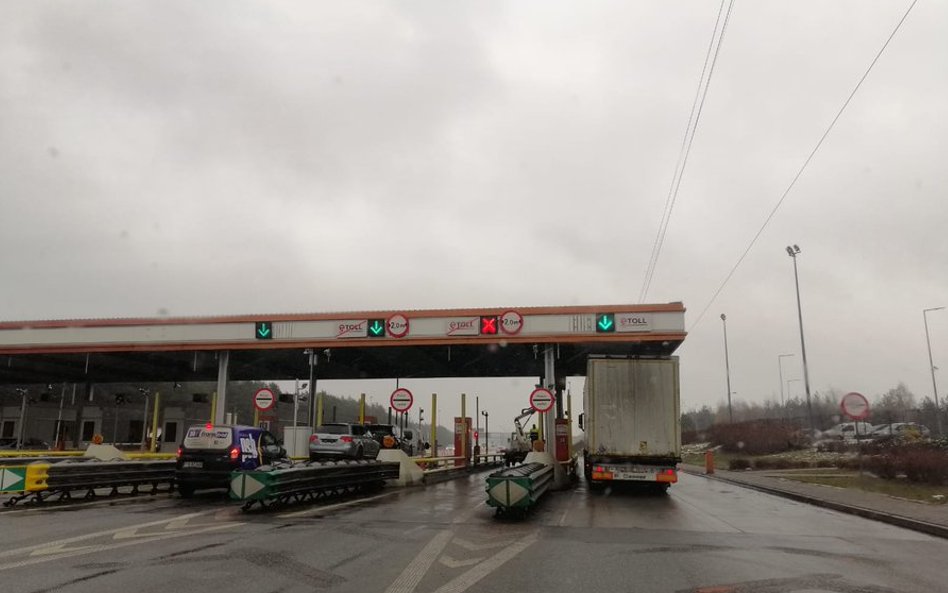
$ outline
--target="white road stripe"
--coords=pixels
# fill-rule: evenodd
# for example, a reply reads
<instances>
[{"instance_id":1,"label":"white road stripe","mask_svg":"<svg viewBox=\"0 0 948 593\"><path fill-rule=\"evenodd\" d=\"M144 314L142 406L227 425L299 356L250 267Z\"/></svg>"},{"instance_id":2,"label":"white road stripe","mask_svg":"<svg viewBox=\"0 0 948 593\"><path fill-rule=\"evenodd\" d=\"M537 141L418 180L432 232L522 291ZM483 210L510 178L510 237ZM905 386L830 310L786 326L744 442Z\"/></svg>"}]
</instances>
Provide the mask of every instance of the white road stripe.
<instances>
[{"instance_id":1,"label":"white road stripe","mask_svg":"<svg viewBox=\"0 0 948 593\"><path fill-rule=\"evenodd\" d=\"M331 505L315 507L299 511L278 515L279 518L287 518L302 517L310 515L320 514L326 511L351 506L386 497L399 493L394 491L370 497L358 499Z\"/></svg>"},{"instance_id":2,"label":"white road stripe","mask_svg":"<svg viewBox=\"0 0 948 593\"><path fill-rule=\"evenodd\" d=\"M412 593L430 568L438 556L451 540L454 533L450 530L444 530L435 535L433 539L427 544L403 571L395 581L386 589L385 593Z\"/></svg>"},{"instance_id":3,"label":"white road stripe","mask_svg":"<svg viewBox=\"0 0 948 593\"><path fill-rule=\"evenodd\" d=\"M538 533L534 532L499 552L482 563L476 566L437 589L434 593L462 593L482 579L496 570L537 541Z\"/></svg>"},{"instance_id":4,"label":"white road stripe","mask_svg":"<svg viewBox=\"0 0 948 593\"><path fill-rule=\"evenodd\" d=\"M136 545L167 539L177 538L192 535L196 535L239 525L243 523L228 523L220 525L215 525L196 531L177 532L168 534L160 534L148 539L120 542L122 543L101 544L86 546L63 553L31 557L26 559L6 564L0 564L0 571L8 570L52 561L67 558Z\"/></svg>"},{"instance_id":5,"label":"white road stripe","mask_svg":"<svg viewBox=\"0 0 948 593\"><path fill-rule=\"evenodd\" d=\"M7 557L33 551L37 549L53 547L92 539L106 535L114 534L118 532L155 526L208 514L213 511L206 511L182 515L166 519L129 526L124 526L83 535L33 545L6 551L0 552L0 558Z\"/></svg>"}]
</instances>

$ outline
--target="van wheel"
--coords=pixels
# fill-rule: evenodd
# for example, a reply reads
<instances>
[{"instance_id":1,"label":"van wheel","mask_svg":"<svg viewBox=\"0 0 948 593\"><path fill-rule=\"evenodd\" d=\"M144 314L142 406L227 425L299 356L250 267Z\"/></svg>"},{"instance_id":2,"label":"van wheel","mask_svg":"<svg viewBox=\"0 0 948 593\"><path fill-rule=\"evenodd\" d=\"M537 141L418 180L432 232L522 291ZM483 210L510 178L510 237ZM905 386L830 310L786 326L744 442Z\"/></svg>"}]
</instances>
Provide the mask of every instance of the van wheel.
<instances>
[{"instance_id":1,"label":"van wheel","mask_svg":"<svg viewBox=\"0 0 948 593\"><path fill-rule=\"evenodd\" d=\"M187 499L193 498L196 489L192 486L183 485L179 485L178 490L182 498Z\"/></svg>"}]
</instances>

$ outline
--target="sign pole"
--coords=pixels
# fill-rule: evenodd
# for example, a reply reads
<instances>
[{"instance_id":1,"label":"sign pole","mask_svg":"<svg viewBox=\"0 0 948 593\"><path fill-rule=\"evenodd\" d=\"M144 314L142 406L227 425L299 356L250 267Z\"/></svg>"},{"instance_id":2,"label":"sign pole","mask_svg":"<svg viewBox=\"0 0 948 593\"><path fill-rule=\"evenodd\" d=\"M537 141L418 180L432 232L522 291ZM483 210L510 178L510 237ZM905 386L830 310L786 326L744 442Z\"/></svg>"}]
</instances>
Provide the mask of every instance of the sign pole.
<instances>
[{"instance_id":1,"label":"sign pole","mask_svg":"<svg viewBox=\"0 0 948 593\"><path fill-rule=\"evenodd\" d=\"M156 446L157 444L158 427L159 419L160 393L156 391L153 410L152 431L149 452L157 452Z\"/></svg>"},{"instance_id":2,"label":"sign pole","mask_svg":"<svg viewBox=\"0 0 948 593\"><path fill-rule=\"evenodd\" d=\"M462 457L466 465L466 457L467 425L465 417L466 415L466 393L461 393L461 421L462 425L461 446L460 455L457 451L454 455Z\"/></svg>"},{"instance_id":3,"label":"sign pole","mask_svg":"<svg viewBox=\"0 0 948 593\"><path fill-rule=\"evenodd\" d=\"M434 457L438 457L437 436L437 394L432 392L431 405L431 410L430 443Z\"/></svg>"}]
</instances>

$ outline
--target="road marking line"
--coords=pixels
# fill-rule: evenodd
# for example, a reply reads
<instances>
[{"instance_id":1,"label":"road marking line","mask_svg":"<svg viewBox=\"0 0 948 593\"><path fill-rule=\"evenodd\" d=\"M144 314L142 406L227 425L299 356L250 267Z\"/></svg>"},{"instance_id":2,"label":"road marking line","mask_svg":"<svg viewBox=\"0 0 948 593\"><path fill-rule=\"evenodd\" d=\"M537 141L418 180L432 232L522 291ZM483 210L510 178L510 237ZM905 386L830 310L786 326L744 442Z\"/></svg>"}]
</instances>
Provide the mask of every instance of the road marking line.
<instances>
[{"instance_id":1,"label":"road marking line","mask_svg":"<svg viewBox=\"0 0 948 593\"><path fill-rule=\"evenodd\" d=\"M480 562L485 559L482 557L471 558L463 560L456 560L444 553L439 559L440 563L450 568L458 568L466 566L470 566Z\"/></svg>"},{"instance_id":2,"label":"road marking line","mask_svg":"<svg viewBox=\"0 0 948 593\"><path fill-rule=\"evenodd\" d=\"M0 564L0 571L4 571L47 562L104 551L110 550L162 540L201 534L243 524L244 523L230 523L221 525L215 525L198 531L176 532L168 534L160 534L148 539L140 539L111 544L101 544L72 549L64 553L53 553L48 555L31 557L26 559L6 564Z\"/></svg>"},{"instance_id":3,"label":"road marking line","mask_svg":"<svg viewBox=\"0 0 948 593\"><path fill-rule=\"evenodd\" d=\"M291 518L323 513L328 510L332 510L362 503L398 494L400 492L395 491L370 497L358 499L331 505L321 506L304 510L278 515L278 518Z\"/></svg>"},{"instance_id":4,"label":"road marking line","mask_svg":"<svg viewBox=\"0 0 948 593\"><path fill-rule=\"evenodd\" d=\"M568 513L572 505L573 500L575 496L576 491L574 489L567 501L566 506L557 524L560 527L564 527Z\"/></svg>"},{"instance_id":5,"label":"road marking line","mask_svg":"<svg viewBox=\"0 0 948 593\"><path fill-rule=\"evenodd\" d=\"M415 589L436 559L450 541L453 535L452 530L444 530L435 535L432 539L409 564L392 584L386 589L385 593L413 593Z\"/></svg>"},{"instance_id":6,"label":"road marking line","mask_svg":"<svg viewBox=\"0 0 948 593\"><path fill-rule=\"evenodd\" d=\"M478 551L497 547L501 547L509 545L514 542L511 540L506 540L498 542L493 542L482 544L474 543L459 537L454 537L453 543L469 551Z\"/></svg>"},{"instance_id":7,"label":"road marking line","mask_svg":"<svg viewBox=\"0 0 948 593\"><path fill-rule=\"evenodd\" d=\"M0 552L0 558L7 557L33 551L33 550L52 547L74 543L112 534L134 528L142 528L155 526L208 514L213 511L206 511L202 512L192 513L175 517L140 524L131 526L124 526L83 535L33 545L6 551Z\"/></svg>"},{"instance_id":8,"label":"road marking line","mask_svg":"<svg viewBox=\"0 0 948 593\"><path fill-rule=\"evenodd\" d=\"M504 549L485 561L479 564L437 589L434 593L462 593L485 577L493 572L537 541L538 533L534 532Z\"/></svg>"}]
</instances>

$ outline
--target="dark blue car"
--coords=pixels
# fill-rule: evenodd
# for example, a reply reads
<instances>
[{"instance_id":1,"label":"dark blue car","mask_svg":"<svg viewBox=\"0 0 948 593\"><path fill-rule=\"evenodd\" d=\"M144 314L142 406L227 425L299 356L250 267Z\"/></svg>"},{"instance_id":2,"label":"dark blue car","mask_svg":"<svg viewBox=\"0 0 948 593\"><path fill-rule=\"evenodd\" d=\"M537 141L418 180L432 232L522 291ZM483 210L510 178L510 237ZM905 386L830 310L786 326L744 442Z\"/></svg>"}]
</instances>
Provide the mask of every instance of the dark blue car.
<instances>
[{"instance_id":1,"label":"dark blue car","mask_svg":"<svg viewBox=\"0 0 948 593\"><path fill-rule=\"evenodd\" d=\"M197 489L229 488L229 480L231 472L238 469L252 469L286 458L286 451L272 434L262 428L238 425L214 425L210 423L188 427L177 454L176 471L176 486L182 497L190 498Z\"/></svg>"}]
</instances>

